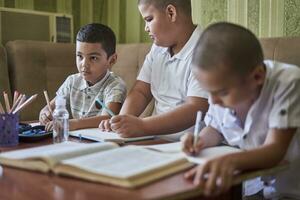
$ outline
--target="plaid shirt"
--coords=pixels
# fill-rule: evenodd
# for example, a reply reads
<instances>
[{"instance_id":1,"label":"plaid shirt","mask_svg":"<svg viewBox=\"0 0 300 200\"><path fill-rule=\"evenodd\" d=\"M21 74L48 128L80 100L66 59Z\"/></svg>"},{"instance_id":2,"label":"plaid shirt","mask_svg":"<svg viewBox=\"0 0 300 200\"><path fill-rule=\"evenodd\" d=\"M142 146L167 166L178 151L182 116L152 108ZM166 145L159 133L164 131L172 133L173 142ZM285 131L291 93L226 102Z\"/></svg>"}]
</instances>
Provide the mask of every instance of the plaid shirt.
<instances>
[{"instance_id":1,"label":"plaid shirt","mask_svg":"<svg viewBox=\"0 0 300 200\"><path fill-rule=\"evenodd\" d=\"M126 97L126 86L124 81L119 77L112 72L108 71L104 78L92 86L89 86L87 82L83 79L79 73L75 74L69 76L57 91L57 95L63 95L66 99L68 109L74 119L96 116L102 114L102 109L97 109L95 106L95 101L97 98L106 104L106 105L113 102L123 103Z\"/></svg>"}]
</instances>

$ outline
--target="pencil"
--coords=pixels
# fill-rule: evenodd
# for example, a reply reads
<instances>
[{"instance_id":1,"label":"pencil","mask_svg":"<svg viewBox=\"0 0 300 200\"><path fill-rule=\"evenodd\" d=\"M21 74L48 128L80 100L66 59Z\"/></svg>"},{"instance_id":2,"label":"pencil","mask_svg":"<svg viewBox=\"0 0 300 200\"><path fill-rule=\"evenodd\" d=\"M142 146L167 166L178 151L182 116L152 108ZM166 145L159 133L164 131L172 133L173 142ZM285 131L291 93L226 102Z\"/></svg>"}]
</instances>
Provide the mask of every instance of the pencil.
<instances>
[{"instance_id":1,"label":"pencil","mask_svg":"<svg viewBox=\"0 0 300 200\"><path fill-rule=\"evenodd\" d=\"M8 95L4 90L3 94L5 103L6 111L8 114L10 111L10 105Z\"/></svg>"},{"instance_id":2,"label":"pencil","mask_svg":"<svg viewBox=\"0 0 300 200\"><path fill-rule=\"evenodd\" d=\"M44 95L47 105L49 111L52 115L52 110L50 104L49 98L48 94L46 90L44 90Z\"/></svg>"},{"instance_id":3,"label":"pencil","mask_svg":"<svg viewBox=\"0 0 300 200\"><path fill-rule=\"evenodd\" d=\"M11 114L17 107L20 103L21 100L23 96L24 95L20 94L19 95L13 105L10 111ZM24 98L23 101L25 100Z\"/></svg>"},{"instance_id":4,"label":"pencil","mask_svg":"<svg viewBox=\"0 0 300 200\"><path fill-rule=\"evenodd\" d=\"M23 103L16 108L13 112L13 114L15 114L23 109L33 101L37 98L37 94L33 95L29 98Z\"/></svg>"},{"instance_id":5,"label":"pencil","mask_svg":"<svg viewBox=\"0 0 300 200\"><path fill-rule=\"evenodd\" d=\"M1 103L0 101L0 113L2 114L6 113L5 112Z\"/></svg>"},{"instance_id":6,"label":"pencil","mask_svg":"<svg viewBox=\"0 0 300 200\"><path fill-rule=\"evenodd\" d=\"M19 94L18 91L14 91L13 101L13 105L16 103L17 99ZM14 106L12 106L12 107L13 107Z\"/></svg>"},{"instance_id":7,"label":"pencil","mask_svg":"<svg viewBox=\"0 0 300 200\"><path fill-rule=\"evenodd\" d=\"M96 104L100 104L103 109L108 113L110 113L108 114L112 117L116 115L103 103L103 102L98 99L96 100Z\"/></svg>"}]
</instances>

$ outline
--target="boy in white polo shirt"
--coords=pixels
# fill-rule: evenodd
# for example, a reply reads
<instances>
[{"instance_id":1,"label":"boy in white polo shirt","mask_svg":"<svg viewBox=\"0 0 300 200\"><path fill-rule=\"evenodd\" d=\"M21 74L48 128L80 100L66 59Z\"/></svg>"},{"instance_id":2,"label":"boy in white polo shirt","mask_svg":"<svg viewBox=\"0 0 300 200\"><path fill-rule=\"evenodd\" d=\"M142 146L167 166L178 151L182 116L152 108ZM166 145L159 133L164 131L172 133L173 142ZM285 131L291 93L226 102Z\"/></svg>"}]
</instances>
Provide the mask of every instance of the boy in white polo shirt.
<instances>
[{"instance_id":1,"label":"boy in white polo shirt","mask_svg":"<svg viewBox=\"0 0 300 200\"><path fill-rule=\"evenodd\" d=\"M271 61L263 61L263 55L261 47L255 35L248 30L240 26L228 23L217 23L207 28L200 38L193 59L195 75L201 84L210 94L209 102L210 106L205 118L206 127L201 131L197 145L193 147L193 137L187 134L183 139L183 148L186 153L191 154L196 153L207 147L219 145L223 141L230 145L239 147L245 151L219 157L195 168L185 174L187 178L192 178L195 184L201 186L207 195L216 195L229 189L231 185L234 171L239 171L272 167L284 160L289 161L289 169L275 175L268 188L273 187L273 191L268 198L283 198L300 199L300 106L300 70L297 66ZM264 189L264 184L259 181L245 182L245 195L251 195ZM208 173L207 181L203 176Z\"/></svg>"},{"instance_id":2,"label":"boy in white polo shirt","mask_svg":"<svg viewBox=\"0 0 300 200\"><path fill-rule=\"evenodd\" d=\"M70 75L57 91L57 95L64 96L71 114L72 118L69 122L69 126L70 130L73 130L85 128L98 127L100 120L109 119L110 115L105 110L95 106L95 100L98 99L104 103L110 109L115 113L119 113L121 106L125 99L126 95L126 87L124 81L119 77L110 71L110 69L117 60L117 56L115 51L116 45L116 40L115 35L110 28L102 24L92 23L81 27L76 38L76 64L79 73ZM40 112L39 119L41 123L46 125L46 130L52 130L52 116L46 105ZM50 103L51 109L53 110L55 106L55 98Z\"/></svg>"},{"instance_id":3,"label":"boy in white polo shirt","mask_svg":"<svg viewBox=\"0 0 300 200\"><path fill-rule=\"evenodd\" d=\"M195 114L197 110L207 111L208 107L207 99L208 95L199 85L191 72L191 66L192 54L198 39L201 33L201 28L193 24L191 14L191 4L190 0L163 0L159 1L153 0L139 0L138 7L142 16L146 23L145 30L154 41L153 45L145 60L136 82L133 88L126 99L119 116L114 117L110 120L102 121L99 127L105 130L112 130L120 134L124 137L132 137L148 135L170 134L182 131L192 126L196 118ZM138 117L144 110L153 97L155 102L153 113L151 117L143 118Z\"/></svg>"}]
</instances>

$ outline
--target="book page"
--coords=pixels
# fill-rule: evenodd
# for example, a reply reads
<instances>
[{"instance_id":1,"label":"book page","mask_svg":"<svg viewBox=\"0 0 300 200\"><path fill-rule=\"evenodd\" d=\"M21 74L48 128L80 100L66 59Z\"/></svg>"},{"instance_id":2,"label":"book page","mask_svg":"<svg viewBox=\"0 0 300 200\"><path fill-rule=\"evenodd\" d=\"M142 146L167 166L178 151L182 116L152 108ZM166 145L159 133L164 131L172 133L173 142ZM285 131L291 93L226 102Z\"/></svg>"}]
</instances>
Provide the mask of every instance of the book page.
<instances>
[{"instance_id":1,"label":"book page","mask_svg":"<svg viewBox=\"0 0 300 200\"><path fill-rule=\"evenodd\" d=\"M69 132L69 135L77 137L80 137L85 138L91 140L105 142L103 141L108 141L120 143L125 142L131 142L141 140L151 139L155 138L153 136L149 136L132 138L123 138L119 136L120 135L114 132L109 132L101 131L100 129L96 128L90 128L88 129L84 129L72 131Z\"/></svg>"},{"instance_id":2,"label":"book page","mask_svg":"<svg viewBox=\"0 0 300 200\"><path fill-rule=\"evenodd\" d=\"M143 145L144 148L146 148L158 151L165 153L180 153L182 151L181 148L181 142L172 142L164 144L150 145Z\"/></svg>"},{"instance_id":3,"label":"book page","mask_svg":"<svg viewBox=\"0 0 300 200\"><path fill-rule=\"evenodd\" d=\"M62 161L61 164L79 168L86 171L97 174L113 177L121 178L125 179L140 175L144 173L152 170L156 170L164 166L173 164L180 161L186 160L183 155L173 154L163 154L156 151L149 150L144 148L133 146L128 146L108 151L97 153L92 154Z\"/></svg>"},{"instance_id":4,"label":"book page","mask_svg":"<svg viewBox=\"0 0 300 200\"><path fill-rule=\"evenodd\" d=\"M93 143L89 144L70 142L66 142L64 143L54 144L43 146L18 150L2 153L0 155L0 163L2 159L11 160L33 160L40 159L45 161L51 166L55 165L58 162L64 159L70 158L82 155L89 153L93 153L97 151L106 150L118 147L115 143Z\"/></svg>"},{"instance_id":5,"label":"book page","mask_svg":"<svg viewBox=\"0 0 300 200\"><path fill-rule=\"evenodd\" d=\"M205 161L209 159L224 155L231 153L239 152L241 151L240 149L228 146L217 146L215 147L211 147L203 149L200 153L194 156L185 155L189 161L194 163L201 164ZM181 153L183 154L182 150L182 146L181 142L175 142L173 143L162 144L154 145L145 145L142 147L146 148L151 149L165 153Z\"/></svg>"},{"instance_id":6,"label":"book page","mask_svg":"<svg viewBox=\"0 0 300 200\"><path fill-rule=\"evenodd\" d=\"M194 156L187 156L187 159L191 162L199 164L202 164L209 159L215 158L221 156L232 153L242 152L241 151L240 149L228 146L217 146L215 147L211 147L203 149L200 153Z\"/></svg>"}]
</instances>

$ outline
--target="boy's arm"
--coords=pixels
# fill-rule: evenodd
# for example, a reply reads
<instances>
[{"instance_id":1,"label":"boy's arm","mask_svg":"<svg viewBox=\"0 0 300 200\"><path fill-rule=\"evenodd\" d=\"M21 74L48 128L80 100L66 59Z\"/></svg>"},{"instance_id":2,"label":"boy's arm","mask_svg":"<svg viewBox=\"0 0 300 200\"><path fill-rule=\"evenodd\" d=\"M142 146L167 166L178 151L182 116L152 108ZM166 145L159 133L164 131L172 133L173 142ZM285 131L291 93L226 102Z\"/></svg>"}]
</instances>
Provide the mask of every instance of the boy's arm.
<instances>
[{"instance_id":1,"label":"boy's arm","mask_svg":"<svg viewBox=\"0 0 300 200\"><path fill-rule=\"evenodd\" d=\"M265 143L261 147L238 154L234 155L234 161L238 169L242 170L249 169L266 168L271 167L279 163L283 158L287 150L293 136L297 129L295 128L290 128L288 129L271 129L268 134Z\"/></svg>"},{"instance_id":2,"label":"boy's arm","mask_svg":"<svg viewBox=\"0 0 300 200\"><path fill-rule=\"evenodd\" d=\"M228 190L232 185L234 172L237 170L241 171L245 170L254 169L259 169L272 167L279 163L284 157L286 153L290 143L297 129L295 128L288 129L271 129L268 134L265 143L260 147L248 151L225 155L208 161L204 165L200 165L187 172L185 175L186 178L193 178L194 185L200 185L204 191L205 195L219 194ZM206 174L209 174L208 178L205 178Z\"/></svg>"},{"instance_id":3,"label":"boy's arm","mask_svg":"<svg viewBox=\"0 0 300 200\"><path fill-rule=\"evenodd\" d=\"M120 115L125 114L133 115L135 116L139 116L144 110L151 100L152 98L151 90L150 89L150 84L142 81L137 80L135 84L126 98L126 99L124 103L120 112Z\"/></svg>"},{"instance_id":4,"label":"boy's arm","mask_svg":"<svg viewBox=\"0 0 300 200\"><path fill-rule=\"evenodd\" d=\"M102 120L105 120L110 118L109 114L105 112L105 114L103 115L90 117L78 119L70 119L69 124L69 128L70 130L74 130L86 128L97 128L99 124ZM120 110L122 105L121 104L121 103L112 102L107 105L107 107L114 113L119 113Z\"/></svg>"},{"instance_id":5,"label":"boy's arm","mask_svg":"<svg viewBox=\"0 0 300 200\"><path fill-rule=\"evenodd\" d=\"M178 132L188 128L195 124L196 116L197 111L202 111L202 113L206 113L208 109L208 104L207 99L202 98L198 97L187 97L185 103L184 103L173 110L159 115L155 116L148 117L143 119L144 123L144 132L152 135L163 134L168 134Z\"/></svg>"},{"instance_id":6,"label":"boy's arm","mask_svg":"<svg viewBox=\"0 0 300 200\"><path fill-rule=\"evenodd\" d=\"M194 125L197 111L200 110L204 113L207 112L208 106L207 99L202 98L198 97L187 97L185 103L179 106L175 109L166 113L162 114L141 119L141 118L130 115L119 115L114 117L110 120L111 124L111 129L119 134L123 137L136 137L148 135L154 135L174 133L181 131ZM133 108L138 105L132 104Z\"/></svg>"}]
</instances>

